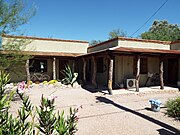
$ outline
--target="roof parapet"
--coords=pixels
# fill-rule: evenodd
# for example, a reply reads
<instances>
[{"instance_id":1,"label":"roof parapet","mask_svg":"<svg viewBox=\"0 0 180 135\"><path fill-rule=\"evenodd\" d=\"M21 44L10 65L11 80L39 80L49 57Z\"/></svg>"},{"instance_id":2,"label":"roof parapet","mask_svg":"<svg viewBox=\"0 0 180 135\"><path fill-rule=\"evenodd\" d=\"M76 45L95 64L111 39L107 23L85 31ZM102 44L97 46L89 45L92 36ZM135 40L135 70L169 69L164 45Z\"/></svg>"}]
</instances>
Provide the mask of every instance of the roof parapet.
<instances>
[{"instance_id":1,"label":"roof parapet","mask_svg":"<svg viewBox=\"0 0 180 135\"><path fill-rule=\"evenodd\" d=\"M39 40L51 41L55 41L68 42L82 43L88 43L90 42L78 40L68 40L53 38L44 38L29 36L21 36L7 35L3 34L2 37L9 38L15 38L26 39Z\"/></svg>"}]
</instances>

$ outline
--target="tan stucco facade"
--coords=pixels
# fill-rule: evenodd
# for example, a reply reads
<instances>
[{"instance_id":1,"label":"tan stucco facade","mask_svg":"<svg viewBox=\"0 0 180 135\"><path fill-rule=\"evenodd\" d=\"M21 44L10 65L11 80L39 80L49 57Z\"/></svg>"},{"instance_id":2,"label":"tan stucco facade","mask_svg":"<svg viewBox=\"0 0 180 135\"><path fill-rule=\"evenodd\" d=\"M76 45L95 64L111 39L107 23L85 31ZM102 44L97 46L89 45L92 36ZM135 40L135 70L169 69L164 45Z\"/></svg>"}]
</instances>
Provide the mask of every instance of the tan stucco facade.
<instances>
[{"instance_id":1,"label":"tan stucco facade","mask_svg":"<svg viewBox=\"0 0 180 135\"><path fill-rule=\"evenodd\" d=\"M29 51L44 52L55 52L72 53L87 53L87 51L88 43L81 43L71 42L55 41L50 41L36 40L32 40L32 42L26 46L26 47L25 51Z\"/></svg>"},{"instance_id":2,"label":"tan stucco facade","mask_svg":"<svg viewBox=\"0 0 180 135\"><path fill-rule=\"evenodd\" d=\"M156 42L154 41L148 42L145 40L132 40L128 38L126 40L119 38L115 39L114 39L103 42L94 46L88 48L88 52L91 52L98 51L110 48L117 47L123 47L136 48L153 49L170 50L170 42L160 42L156 41Z\"/></svg>"},{"instance_id":3,"label":"tan stucco facade","mask_svg":"<svg viewBox=\"0 0 180 135\"><path fill-rule=\"evenodd\" d=\"M180 50L180 41L179 43L175 43L171 44L171 50Z\"/></svg>"},{"instance_id":4,"label":"tan stucco facade","mask_svg":"<svg viewBox=\"0 0 180 135\"><path fill-rule=\"evenodd\" d=\"M131 41L124 41L118 40L118 46L123 47L138 48L154 49L159 49L170 50L170 45L166 44L158 43L145 42Z\"/></svg>"},{"instance_id":5,"label":"tan stucco facade","mask_svg":"<svg viewBox=\"0 0 180 135\"><path fill-rule=\"evenodd\" d=\"M102 44L100 43L99 45L93 46L88 48L88 53L101 50L114 47L118 45L118 41L116 40L110 42L106 42Z\"/></svg>"},{"instance_id":6,"label":"tan stucco facade","mask_svg":"<svg viewBox=\"0 0 180 135\"><path fill-rule=\"evenodd\" d=\"M31 39L27 39L27 43L28 42L29 42L23 49L22 51L26 51L41 52L55 52L72 53L78 53L85 54L87 53L88 43L88 42L83 41L61 40L57 40L45 39L41 38L37 39L29 38ZM14 38L8 38L4 37L2 41L3 46L5 44L6 46L7 41L12 39ZM19 40L23 40L25 41L26 39L22 39L20 37ZM18 39L18 38L16 39L17 41Z\"/></svg>"}]
</instances>

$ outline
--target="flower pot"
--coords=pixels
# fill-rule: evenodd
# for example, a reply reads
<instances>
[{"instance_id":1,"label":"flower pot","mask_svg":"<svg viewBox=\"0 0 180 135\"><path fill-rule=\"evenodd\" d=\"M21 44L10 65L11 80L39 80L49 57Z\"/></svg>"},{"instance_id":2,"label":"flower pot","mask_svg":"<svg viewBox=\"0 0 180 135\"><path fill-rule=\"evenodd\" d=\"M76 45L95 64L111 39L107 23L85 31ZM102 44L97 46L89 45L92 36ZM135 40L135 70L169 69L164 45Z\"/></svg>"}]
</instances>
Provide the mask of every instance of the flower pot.
<instances>
[{"instance_id":1,"label":"flower pot","mask_svg":"<svg viewBox=\"0 0 180 135\"><path fill-rule=\"evenodd\" d=\"M160 106L154 105L156 104L151 104L151 110L155 112L159 112L160 110Z\"/></svg>"},{"instance_id":2,"label":"flower pot","mask_svg":"<svg viewBox=\"0 0 180 135\"><path fill-rule=\"evenodd\" d=\"M160 100L152 99L148 101L151 103L151 110L155 112L159 112L160 110L160 105L162 104Z\"/></svg>"}]
</instances>

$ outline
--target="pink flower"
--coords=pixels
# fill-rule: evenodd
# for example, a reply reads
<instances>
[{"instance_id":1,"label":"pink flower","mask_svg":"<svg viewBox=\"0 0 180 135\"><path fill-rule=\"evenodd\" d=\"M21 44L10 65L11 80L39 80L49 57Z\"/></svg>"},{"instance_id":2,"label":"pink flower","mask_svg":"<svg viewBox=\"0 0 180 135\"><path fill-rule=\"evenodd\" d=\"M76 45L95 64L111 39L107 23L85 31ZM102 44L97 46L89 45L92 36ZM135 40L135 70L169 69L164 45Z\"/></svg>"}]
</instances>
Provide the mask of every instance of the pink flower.
<instances>
[{"instance_id":1,"label":"pink flower","mask_svg":"<svg viewBox=\"0 0 180 135\"><path fill-rule=\"evenodd\" d=\"M58 96L51 94L52 95L48 96L48 100L52 100L57 98Z\"/></svg>"},{"instance_id":2,"label":"pink flower","mask_svg":"<svg viewBox=\"0 0 180 135\"><path fill-rule=\"evenodd\" d=\"M78 121L80 117L79 113L77 113L79 112L75 113L75 119Z\"/></svg>"},{"instance_id":3,"label":"pink flower","mask_svg":"<svg viewBox=\"0 0 180 135\"><path fill-rule=\"evenodd\" d=\"M25 81L22 81L22 82L18 84L18 93L22 94L23 93L24 93L26 86Z\"/></svg>"}]
</instances>

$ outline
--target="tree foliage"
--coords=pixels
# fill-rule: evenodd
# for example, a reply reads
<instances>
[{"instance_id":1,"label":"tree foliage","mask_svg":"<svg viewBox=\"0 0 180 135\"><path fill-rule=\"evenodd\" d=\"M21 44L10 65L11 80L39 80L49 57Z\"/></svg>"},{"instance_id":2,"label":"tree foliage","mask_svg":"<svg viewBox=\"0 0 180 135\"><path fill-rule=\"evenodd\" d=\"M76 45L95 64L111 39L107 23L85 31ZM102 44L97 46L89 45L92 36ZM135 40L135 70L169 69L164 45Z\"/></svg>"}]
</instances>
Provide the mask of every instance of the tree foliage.
<instances>
[{"instance_id":1,"label":"tree foliage","mask_svg":"<svg viewBox=\"0 0 180 135\"><path fill-rule=\"evenodd\" d=\"M34 16L36 10L35 10L34 6L27 8L28 4L26 3L22 0L0 0L0 28L1 34L6 34L11 33L16 31L18 27L22 25L27 23L32 16Z\"/></svg>"},{"instance_id":2,"label":"tree foliage","mask_svg":"<svg viewBox=\"0 0 180 135\"><path fill-rule=\"evenodd\" d=\"M143 39L155 40L168 41L175 41L180 39L180 29L178 25L176 24L169 24L168 21L165 20L161 21L156 21L158 20L154 21L152 25L149 30L149 31L142 33L140 37Z\"/></svg>"},{"instance_id":3,"label":"tree foliage","mask_svg":"<svg viewBox=\"0 0 180 135\"><path fill-rule=\"evenodd\" d=\"M108 36L109 34L108 39L112 39L118 37L127 37L127 32L121 29L116 29L112 30L111 32L109 32ZM100 40L93 40L91 41L90 41L89 45L90 43L90 47L91 46L98 44L104 41Z\"/></svg>"},{"instance_id":4,"label":"tree foliage","mask_svg":"<svg viewBox=\"0 0 180 135\"><path fill-rule=\"evenodd\" d=\"M127 37L127 33L121 29L114 29L116 30L111 30L113 31L109 32L109 39L112 39L118 37Z\"/></svg>"},{"instance_id":5,"label":"tree foliage","mask_svg":"<svg viewBox=\"0 0 180 135\"><path fill-rule=\"evenodd\" d=\"M100 43L104 41L98 40L93 40L91 41L90 41L89 45L92 46Z\"/></svg>"},{"instance_id":6,"label":"tree foliage","mask_svg":"<svg viewBox=\"0 0 180 135\"><path fill-rule=\"evenodd\" d=\"M32 16L34 16L35 12L36 11L34 6L31 6L23 0L0 0L0 38L1 36L2 41L0 43L2 42L1 48L0 49L4 51L1 51L0 54L0 70L7 70L7 69L12 71L16 70L17 66L22 65L22 62L24 66L25 65L25 61L30 58L29 57L22 54L21 51L25 49L25 46L31 41L24 39L8 38L4 38L2 39L2 36L5 34L13 34L13 33L18 31L19 32L18 28L22 25L27 23Z\"/></svg>"}]
</instances>

